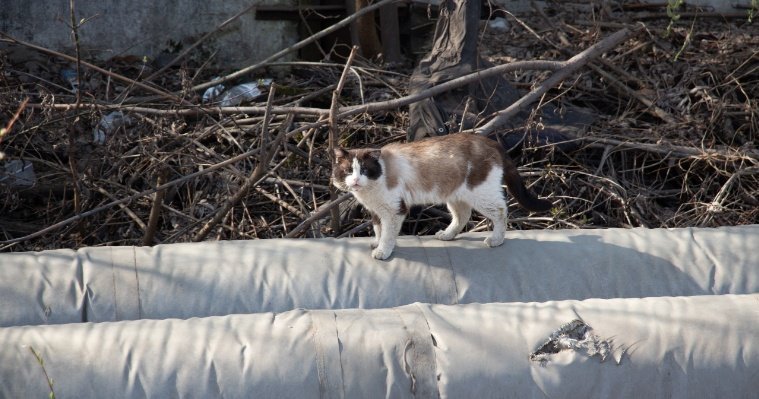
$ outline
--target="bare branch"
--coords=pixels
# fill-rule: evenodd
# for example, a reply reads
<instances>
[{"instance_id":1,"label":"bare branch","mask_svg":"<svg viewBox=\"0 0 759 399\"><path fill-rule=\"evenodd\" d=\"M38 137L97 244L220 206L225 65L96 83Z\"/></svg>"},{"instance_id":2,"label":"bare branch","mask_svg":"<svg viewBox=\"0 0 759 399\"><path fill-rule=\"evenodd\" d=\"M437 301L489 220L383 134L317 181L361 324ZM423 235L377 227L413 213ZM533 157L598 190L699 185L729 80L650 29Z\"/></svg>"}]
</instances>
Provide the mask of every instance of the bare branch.
<instances>
[{"instance_id":1,"label":"bare branch","mask_svg":"<svg viewBox=\"0 0 759 399\"><path fill-rule=\"evenodd\" d=\"M510 120L510 118L536 101L549 90L559 84L565 79L591 60L597 58L605 52L613 48L631 36L633 32L626 28L623 28L610 36L590 47L564 62L562 67L537 87L514 103L502 111L498 111L493 119L481 127L475 129L475 132L482 135L487 135L497 128Z\"/></svg>"}]
</instances>

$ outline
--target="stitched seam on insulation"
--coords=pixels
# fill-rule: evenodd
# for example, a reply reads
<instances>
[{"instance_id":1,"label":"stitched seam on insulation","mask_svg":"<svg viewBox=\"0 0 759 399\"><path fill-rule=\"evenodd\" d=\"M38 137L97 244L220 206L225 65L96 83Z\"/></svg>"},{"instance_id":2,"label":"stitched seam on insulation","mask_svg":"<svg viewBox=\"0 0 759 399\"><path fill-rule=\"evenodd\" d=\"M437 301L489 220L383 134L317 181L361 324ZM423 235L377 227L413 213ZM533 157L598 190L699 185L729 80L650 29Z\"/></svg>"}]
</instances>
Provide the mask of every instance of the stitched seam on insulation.
<instances>
[{"instance_id":1,"label":"stitched seam on insulation","mask_svg":"<svg viewBox=\"0 0 759 399\"><path fill-rule=\"evenodd\" d=\"M323 349L319 337L319 327L314 318L314 312L308 312L312 325L312 337L315 353L315 358L318 382L319 382L319 397L323 399L326 395L327 388L326 386L325 365Z\"/></svg>"},{"instance_id":2,"label":"stitched seam on insulation","mask_svg":"<svg viewBox=\"0 0 759 399\"><path fill-rule=\"evenodd\" d=\"M111 265L112 287L113 302L114 312L114 321L119 321L120 319L118 315L118 302L117 287L115 271L115 265L113 259L113 248L109 247L109 255Z\"/></svg>"},{"instance_id":3,"label":"stitched seam on insulation","mask_svg":"<svg viewBox=\"0 0 759 399\"><path fill-rule=\"evenodd\" d=\"M340 384L342 392L342 397L345 398L345 381L343 363L342 356L342 352L340 349L340 344L339 331L337 327L337 316L336 312L332 311L333 317L334 318L335 336L337 340L338 348L338 356L340 367L341 377Z\"/></svg>"},{"instance_id":4,"label":"stitched seam on insulation","mask_svg":"<svg viewBox=\"0 0 759 399\"><path fill-rule=\"evenodd\" d=\"M438 248L442 248L445 252L447 261L446 267L450 272L451 280L447 287L447 302L445 303L439 300L437 289L439 288L435 285L435 303L455 305L459 303L459 294L456 279L456 275L447 245L443 244ZM423 249L427 265L431 264L428 248L420 237L416 236L419 246Z\"/></svg>"},{"instance_id":5,"label":"stitched seam on insulation","mask_svg":"<svg viewBox=\"0 0 759 399\"><path fill-rule=\"evenodd\" d=\"M452 304L459 304L459 298L460 298L456 280L456 273L453 267L453 262L452 262L448 246L444 245L443 247L445 251L448 262L448 269L450 270L451 274L452 285L454 290L455 295L453 299Z\"/></svg>"},{"instance_id":6,"label":"stitched seam on insulation","mask_svg":"<svg viewBox=\"0 0 759 399\"><path fill-rule=\"evenodd\" d=\"M711 262L712 266L709 271L709 279L707 288L711 294L717 294L716 289L716 275L718 262L716 258L712 255L710 251L706 250L696 238L694 234L694 229L690 227L689 232L691 239L694 244L704 255L707 259Z\"/></svg>"},{"instance_id":7,"label":"stitched seam on insulation","mask_svg":"<svg viewBox=\"0 0 759 399\"><path fill-rule=\"evenodd\" d=\"M142 313L141 296L139 280L139 276L137 266L137 262L136 247L132 247L133 253L133 266L135 274L136 287L137 299L137 307L138 319L142 319Z\"/></svg>"},{"instance_id":8,"label":"stitched seam on insulation","mask_svg":"<svg viewBox=\"0 0 759 399\"><path fill-rule=\"evenodd\" d=\"M436 388L436 398L441 398L440 392L439 381L437 373L438 371L438 363L435 349L435 345L431 343L432 349L431 347L432 358L433 356L434 371L433 375L435 388ZM414 303L413 306L415 306L421 316L424 320L427 327L427 332L432 340L432 334L429 322L419 303Z\"/></svg>"},{"instance_id":9,"label":"stitched seam on insulation","mask_svg":"<svg viewBox=\"0 0 759 399\"><path fill-rule=\"evenodd\" d=\"M75 253L76 270L77 270L76 274L79 286L81 288L82 298L81 309L82 307L81 316L81 322L88 322L88 314L87 310L89 302L88 298L89 296L88 292L88 288L85 284L83 261L82 261L80 252L78 249Z\"/></svg>"}]
</instances>

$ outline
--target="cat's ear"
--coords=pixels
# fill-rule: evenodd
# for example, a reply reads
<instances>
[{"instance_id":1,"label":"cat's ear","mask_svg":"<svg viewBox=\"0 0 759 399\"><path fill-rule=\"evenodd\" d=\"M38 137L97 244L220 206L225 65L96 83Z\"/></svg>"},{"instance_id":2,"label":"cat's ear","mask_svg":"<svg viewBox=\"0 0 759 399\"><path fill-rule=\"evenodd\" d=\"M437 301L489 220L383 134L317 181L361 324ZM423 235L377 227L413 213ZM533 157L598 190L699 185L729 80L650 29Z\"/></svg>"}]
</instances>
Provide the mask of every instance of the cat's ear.
<instances>
[{"instance_id":1,"label":"cat's ear","mask_svg":"<svg viewBox=\"0 0 759 399\"><path fill-rule=\"evenodd\" d=\"M344 149L340 147L335 147L334 150L333 155L335 160L342 159L340 158L345 158L348 156L348 152Z\"/></svg>"},{"instance_id":2,"label":"cat's ear","mask_svg":"<svg viewBox=\"0 0 759 399\"><path fill-rule=\"evenodd\" d=\"M381 153L381 149L373 149L375 150L370 150L368 153L369 157L370 157L375 160L378 160L380 157Z\"/></svg>"}]
</instances>

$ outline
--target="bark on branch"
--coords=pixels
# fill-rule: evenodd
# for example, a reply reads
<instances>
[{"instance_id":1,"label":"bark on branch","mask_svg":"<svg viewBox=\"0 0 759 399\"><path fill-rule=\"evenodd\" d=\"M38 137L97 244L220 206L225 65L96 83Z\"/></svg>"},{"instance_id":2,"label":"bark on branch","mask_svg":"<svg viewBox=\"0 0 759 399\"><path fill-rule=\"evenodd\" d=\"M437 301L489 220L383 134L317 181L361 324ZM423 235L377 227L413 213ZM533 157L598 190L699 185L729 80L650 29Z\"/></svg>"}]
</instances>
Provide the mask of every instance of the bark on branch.
<instances>
[{"instance_id":1,"label":"bark on branch","mask_svg":"<svg viewBox=\"0 0 759 399\"><path fill-rule=\"evenodd\" d=\"M516 114L539 99L544 94L552 88L557 86L565 79L574 73L591 60L601 56L604 52L608 51L627 39L634 33L630 29L623 28L564 62L560 69L527 94L506 108L496 113L494 118L484 125L474 130L477 134L487 135L497 128L505 124Z\"/></svg>"}]
</instances>

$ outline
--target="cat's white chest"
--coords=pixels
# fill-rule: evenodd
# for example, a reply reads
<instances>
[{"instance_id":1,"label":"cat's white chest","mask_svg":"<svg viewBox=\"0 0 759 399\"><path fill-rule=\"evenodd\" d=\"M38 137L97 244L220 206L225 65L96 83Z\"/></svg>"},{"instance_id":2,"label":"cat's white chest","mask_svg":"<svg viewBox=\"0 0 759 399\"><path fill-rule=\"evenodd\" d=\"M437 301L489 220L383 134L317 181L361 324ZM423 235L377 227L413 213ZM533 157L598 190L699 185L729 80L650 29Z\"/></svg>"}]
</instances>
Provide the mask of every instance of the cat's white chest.
<instances>
[{"instance_id":1,"label":"cat's white chest","mask_svg":"<svg viewBox=\"0 0 759 399\"><path fill-rule=\"evenodd\" d=\"M384 182L378 182L377 186L354 192L354 197L365 207L369 210L376 213L380 213L383 211L391 211L394 204L398 202L398 196L393 194L383 187Z\"/></svg>"}]
</instances>

